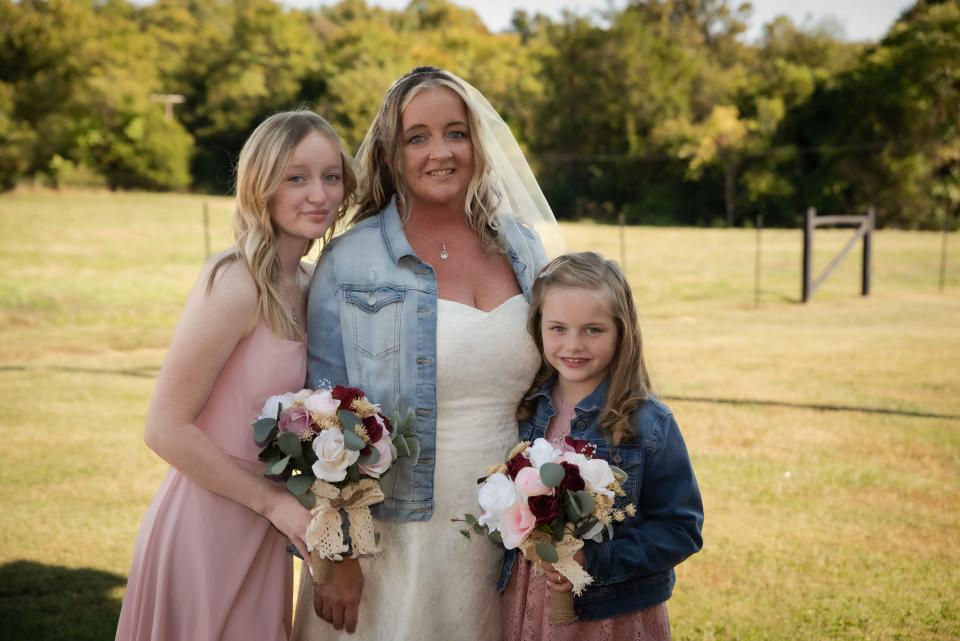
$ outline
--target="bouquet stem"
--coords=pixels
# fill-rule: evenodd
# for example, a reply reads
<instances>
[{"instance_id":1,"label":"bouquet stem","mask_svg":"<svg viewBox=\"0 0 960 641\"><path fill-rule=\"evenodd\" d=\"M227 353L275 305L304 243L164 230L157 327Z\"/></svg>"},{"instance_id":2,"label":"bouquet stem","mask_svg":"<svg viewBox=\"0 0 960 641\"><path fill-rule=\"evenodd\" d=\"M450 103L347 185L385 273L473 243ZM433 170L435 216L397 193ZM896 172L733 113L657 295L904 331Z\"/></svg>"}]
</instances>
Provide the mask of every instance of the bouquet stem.
<instances>
[{"instance_id":1,"label":"bouquet stem","mask_svg":"<svg viewBox=\"0 0 960 641\"><path fill-rule=\"evenodd\" d=\"M550 600L551 619L552 623L556 625L563 625L571 623L575 621L577 617L574 608L574 599L572 591L558 592L550 590Z\"/></svg>"},{"instance_id":2,"label":"bouquet stem","mask_svg":"<svg viewBox=\"0 0 960 641\"><path fill-rule=\"evenodd\" d=\"M313 581L314 585L324 585L329 583L333 580L334 565L333 561L322 556L317 549L311 552L310 566L313 572Z\"/></svg>"}]
</instances>

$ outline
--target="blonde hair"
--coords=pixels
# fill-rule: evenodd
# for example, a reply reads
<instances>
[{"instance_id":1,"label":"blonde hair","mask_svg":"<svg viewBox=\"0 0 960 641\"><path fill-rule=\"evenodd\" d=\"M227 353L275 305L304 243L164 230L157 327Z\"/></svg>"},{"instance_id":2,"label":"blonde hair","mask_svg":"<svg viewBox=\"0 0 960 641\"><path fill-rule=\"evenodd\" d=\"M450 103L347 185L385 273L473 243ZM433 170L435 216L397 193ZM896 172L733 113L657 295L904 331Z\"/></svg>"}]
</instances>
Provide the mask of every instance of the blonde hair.
<instances>
[{"instance_id":1,"label":"blonde hair","mask_svg":"<svg viewBox=\"0 0 960 641\"><path fill-rule=\"evenodd\" d=\"M310 133L316 131L334 143L340 153L343 175L344 198L337 212L337 221L342 219L355 194L357 182L350 157L346 154L334 129L324 118L309 109L276 113L262 122L250 135L242 147L236 171L234 227L235 248L214 263L207 284L208 294L221 267L234 261L244 263L254 281L258 292L257 314L278 336L296 336L302 333L280 291L281 266L275 241L277 230L270 214L271 201L281 183L295 149ZM327 241L333 236L334 223L325 235ZM310 240L304 250L305 256L314 242Z\"/></svg>"},{"instance_id":2,"label":"blonde hair","mask_svg":"<svg viewBox=\"0 0 960 641\"><path fill-rule=\"evenodd\" d=\"M361 189L356 210L350 222L354 224L375 215L386 207L393 195L397 196L399 213L403 222L409 218L411 203L410 194L403 177L402 130L402 114L415 96L429 88L442 87L451 90L462 100L467 114L470 141L473 149L474 173L468 185L464 213L471 228L476 231L488 251L501 252L505 251L495 212L501 198L493 184L492 164L483 142L484 125L471 107L466 91L456 79L444 70L434 67L418 67L396 81L388 90L371 128L359 166Z\"/></svg>"},{"instance_id":3,"label":"blonde hair","mask_svg":"<svg viewBox=\"0 0 960 641\"><path fill-rule=\"evenodd\" d=\"M528 420L533 414L536 401L526 398L538 391L557 372L544 356L541 324L543 303L547 292L554 288L578 288L601 294L607 303L608 311L617 327L617 345L613 359L608 369L609 387L598 422L615 444L633 439L633 432L630 425L630 416L643 402L651 392L651 384L643 353L642 338L632 293L623 273L615 262L593 252L565 254L548 263L541 271L532 288L527 327L541 355L541 366L530 389L518 408L517 416L520 421Z\"/></svg>"}]
</instances>

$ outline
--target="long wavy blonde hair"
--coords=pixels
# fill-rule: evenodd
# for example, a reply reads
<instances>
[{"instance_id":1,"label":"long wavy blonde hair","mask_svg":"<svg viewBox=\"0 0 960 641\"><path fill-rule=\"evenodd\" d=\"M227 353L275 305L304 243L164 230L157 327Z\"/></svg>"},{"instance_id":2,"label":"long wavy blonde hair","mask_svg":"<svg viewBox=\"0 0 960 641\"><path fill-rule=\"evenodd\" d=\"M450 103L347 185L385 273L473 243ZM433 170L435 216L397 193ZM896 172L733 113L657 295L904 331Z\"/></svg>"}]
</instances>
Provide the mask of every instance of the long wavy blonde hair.
<instances>
[{"instance_id":1,"label":"long wavy blonde hair","mask_svg":"<svg viewBox=\"0 0 960 641\"><path fill-rule=\"evenodd\" d=\"M541 366L528 392L518 408L517 416L520 421L531 419L537 401L527 399L555 375L556 371L545 358L541 328L543 303L546 293L553 288L579 288L600 294L606 301L609 313L618 330L615 354L608 369L609 387L599 419L599 426L605 430L615 445L633 436L629 418L651 392L651 383L644 357L641 332L632 293L623 273L615 262L593 252L565 254L554 259L542 269L532 288L527 328L541 354Z\"/></svg>"},{"instance_id":2,"label":"long wavy blonde hair","mask_svg":"<svg viewBox=\"0 0 960 641\"><path fill-rule=\"evenodd\" d=\"M503 252L505 248L495 214L500 197L493 184L492 163L483 144L483 124L471 108L469 99L462 85L446 71L435 67L418 67L396 81L388 90L365 143L366 147L361 155L359 168L361 189L356 210L351 219L352 224L378 214L396 194L401 218L405 222L410 214L411 200L408 188L403 177L402 132L402 114L414 97L425 90L437 87L448 88L460 97L466 110L473 152L474 172L468 185L464 213L470 226L480 237L488 251Z\"/></svg>"},{"instance_id":3,"label":"long wavy blonde hair","mask_svg":"<svg viewBox=\"0 0 960 641\"><path fill-rule=\"evenodd\" d=\"M280 286L281 268L276 241L277 230L270 213L271 201L282 181L294 150L307 135L315 131L328 138L340 152L343 174L344 198L337 212L337 222L343 218L355 195L357 182L351 159L345 152L336 132L324 118L309 109L276 113L262 122L251 134L241 149L236 172L234 226L235 247L215 262L206 284L208 293L220 268L234 261L240 261L247 267L256 285L258 296L257 313L274 333L280 336L298 336L302 333L282 295ZM333 237L334 223L325 236L325 241ZM303 251L306 256L313 244L310 240Z\"/></svg>"}]
</instances>

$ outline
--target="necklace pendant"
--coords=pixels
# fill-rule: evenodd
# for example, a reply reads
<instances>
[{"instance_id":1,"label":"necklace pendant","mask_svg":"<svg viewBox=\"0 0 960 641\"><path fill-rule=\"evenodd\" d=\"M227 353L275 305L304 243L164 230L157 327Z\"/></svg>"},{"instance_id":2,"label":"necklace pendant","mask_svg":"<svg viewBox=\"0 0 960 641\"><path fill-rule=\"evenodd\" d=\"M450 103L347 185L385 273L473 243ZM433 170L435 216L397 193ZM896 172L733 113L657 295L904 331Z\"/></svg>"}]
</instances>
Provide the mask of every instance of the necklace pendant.
<instances>
[{"instance_id":1,"label":"necklace pendant","mask_svg":"<svg viewBox=\"0 0 960 641\"><path fill-rule=\"evenodd\" d=\"M449 255L446 249L445 244L446 243L442 243L442 249L440 253L440 259L446 261L449 257Z\"/></svg>"}]
</instances>

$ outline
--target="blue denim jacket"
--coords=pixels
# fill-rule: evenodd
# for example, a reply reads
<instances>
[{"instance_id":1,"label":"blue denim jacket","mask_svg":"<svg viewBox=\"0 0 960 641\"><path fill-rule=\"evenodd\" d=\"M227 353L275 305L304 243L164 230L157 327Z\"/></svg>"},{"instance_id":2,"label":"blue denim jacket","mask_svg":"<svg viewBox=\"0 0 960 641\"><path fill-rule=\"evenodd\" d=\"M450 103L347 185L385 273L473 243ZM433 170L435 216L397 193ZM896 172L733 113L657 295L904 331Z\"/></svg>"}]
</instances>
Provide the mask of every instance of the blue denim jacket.
<instances>
[{"instance_id":1,"label":"blue denim jacket","mask_svg":"<svg viewBox=\"0 0 960 641\"><path fill-rule=\"evenodd\" d=\"M422 449L417 467L401 457L383 478L382 486L386 499L371 509L377 518L396 521L428 521L432 514L437 402L436 397L436 343L437 287L433 268L414 253L406 238L394 201L378 214L363 221L332 241L321 254L310 286L308 308L308 386L315 388L320 380L361 387L372 402L379 403L384 411L415 409L415 429ZM528 301L535 274L545 262L544 250L535 232L508 217L502 229L517 282Z\"/></svg>"},{"instance_id":2,"label":"blue denim jacket","mask_svg":"<svg viewBox=\"0 0 960 641\"><path fill-rule=\"evenodd\" d=\"M702 548L703 507L701 497L684 441L671 411L652 395L632 414L633 439L616 446L607 441L597 423L606 395L609 381L605 381L577 405L571 427L571 436L597 444L596 455L627 472L629 478L623 487L627 496L617 498L617 505L632 503L637 507L637 515L615 525L612 540L606 533L601 543L587 541L585 545L585 568L594 580L581 596L575 598L575 608L581 620L607 618L647 608L670 599L675 581L674 567ZM549 395L554 382L550 381L531 397L538 400L533 418L520 424L520 439L526 441L542 438L555 411ZM505 557L498 585L501 592L506 586L519 553L512 549Z\"/></svg>"}]
</instances>

